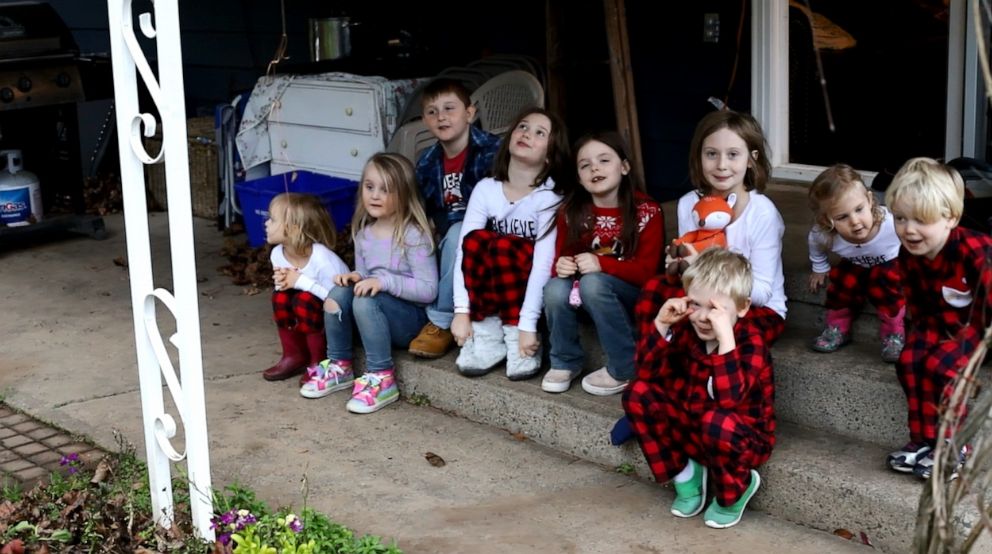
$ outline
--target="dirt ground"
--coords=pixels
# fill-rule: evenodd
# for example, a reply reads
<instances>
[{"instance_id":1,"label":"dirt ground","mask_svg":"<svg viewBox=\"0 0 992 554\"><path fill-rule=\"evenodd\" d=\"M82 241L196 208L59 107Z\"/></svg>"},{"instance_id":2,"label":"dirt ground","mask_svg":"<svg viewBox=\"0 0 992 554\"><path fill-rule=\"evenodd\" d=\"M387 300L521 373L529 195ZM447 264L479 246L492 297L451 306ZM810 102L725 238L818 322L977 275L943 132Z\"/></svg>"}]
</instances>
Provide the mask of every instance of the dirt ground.
<instances>
[{"instance_id":1,"label":"dirt ground","mask_svg":"<svg viewBox=\"0 0 992 554\"><path fill-rule=\"evenodd\" d=\"M346 392L318 400L303 399L291 382L267 383L258 373L277 359L278 347L267 293L250 296L217 272L222 237L209 220L195 222L203 358L213 484L217 487L236 481L253 488L272 505L311 505L359 531L394 538L405 552L475 553L852 552L867 550L832 536L751 512L733 529L717 531L706 528L699 517L682 521L670 515L671 490L560 454L505 432L448 415L435 409L400 402L376 414L360 416L345 412ZM90 438L108 450L114 448L113 430L119 430L142 451L143 440L128 271L113 261L125 253L122 216L107 216L108 240L73 238L0 250L0 388L10 406ZM150 213L157 287L171 288L166 213ZM448 462L437 468L424 459L431 451ZM162 329L173 328L167 311L159 309ZM301 485L305 476L308 489L305 497Z\"/></svg>"}]
</instances>

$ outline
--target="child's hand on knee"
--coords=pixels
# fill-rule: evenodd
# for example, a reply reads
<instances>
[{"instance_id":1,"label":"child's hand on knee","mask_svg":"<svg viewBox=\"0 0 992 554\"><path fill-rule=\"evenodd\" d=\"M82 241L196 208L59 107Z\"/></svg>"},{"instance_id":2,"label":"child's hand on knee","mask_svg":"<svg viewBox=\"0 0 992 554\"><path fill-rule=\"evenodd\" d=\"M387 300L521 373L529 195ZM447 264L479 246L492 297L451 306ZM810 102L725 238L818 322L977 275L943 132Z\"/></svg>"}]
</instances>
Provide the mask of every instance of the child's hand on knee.
<instances>
[{"instance_id":1,"label":"child's hand on knee","mask_svg":"<svg viewBox=\"0 0 992 554\"><path fill-rule=\"evenodd\" d=\"M286 290L288 288L286 284L286 268L275 268L272 276L274 284L275 289L278 291Z\"/></svg>"},{"instance_id":2,"label":"child's hand on knee","mask_svg":"<svg viewBox=\"0 0 992 554\"><path fill-rule=\"evenodd\" d=\"M597 272L601 272L602 268L599 260L599 256L595 254L586 252L575 256L575 262L580 273L584 275Z\"/></svg>"},{"instance_id":3,"label":"child's hand on knee","mask_svg":"<svg viewBox=\"0 0 992 554\"><path fill-rule=\"evenodd\" d=\"M469 314L459 313L454 315L450 330L458 346L463 346L468 339L472 337L472 328Z\"/></svg>"},{"instance_id":4,"label":"child's hand on knee","mask_svg":"<svg viewBox=\"0 0 992 554\"><path fill-rule=\"evenodd\" d=\"M809 280L809 290L814 293L818 291L821 287L825 286L827 281L828 273L811 273Z\"/></svg>"},{"instance_id":5,"label":"child's hand on knee","mask_svg":"<svg viewBox=\"0 0 992 554\"><path fill-rule=\"evenodd\" d=\"M555 268L555 272L559 278L566 278L572 276L578 271L578 267L573 256L561 256L556 263Z\"/></svg>"},{"instance_id":6,"label":"child's hand on knee","mask_svg":"<svg viewBox=\"0 0 992 554\"><path fill-rule=\"evenodd\" d=\"M334 281L335 285L345 287L358 282L362 280L361 275L357 272L351 272L347 273L339 274L334 277Z\"/></svg>"},{"instance_id":7,"label":"child's hand on knee","mask_svg":"<svg viewBox=\"0 0 992 554\"><path fill-rule=\"evenodd\" d=\"M537 334L535 332L523 331L519 331L519 353L521 357L532 357L536 354L540 344Z\"/></svg>"},{"instance_id":8,"label":"child's hand on knee","mask_svg":"<svg viewBox=\"0 0 992 554\"><path fill-rule=\"evenodd\" d=\"M355 296L369 296L374 297L382 288L382 282L376 277L371 277L366 279L362 280L355 284L354 289Z\"/></svg>"}]
</instances>

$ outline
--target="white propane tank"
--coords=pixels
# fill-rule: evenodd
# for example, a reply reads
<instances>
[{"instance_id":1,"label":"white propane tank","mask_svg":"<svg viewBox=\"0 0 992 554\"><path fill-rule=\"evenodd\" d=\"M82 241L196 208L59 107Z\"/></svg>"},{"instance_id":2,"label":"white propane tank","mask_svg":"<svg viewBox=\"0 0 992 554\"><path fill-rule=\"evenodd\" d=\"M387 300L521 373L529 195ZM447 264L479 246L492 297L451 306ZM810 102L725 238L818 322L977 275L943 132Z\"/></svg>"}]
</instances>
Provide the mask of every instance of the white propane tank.
<instances>
[{"instance_id":1,"label":"white propane tank","mask_svg":"<svg viewBox=\"0 0 992 554\"><path fill-rule=\"evenodd\" d=\"M0 160L6 160L6 168L0 172L0 225L9 226L24 226L41 221L43 216L41 193L39 181L36 175L28 171L23 170L22 150L11 149L9 150L0 150Z\"/></svg>"}]
</instances>

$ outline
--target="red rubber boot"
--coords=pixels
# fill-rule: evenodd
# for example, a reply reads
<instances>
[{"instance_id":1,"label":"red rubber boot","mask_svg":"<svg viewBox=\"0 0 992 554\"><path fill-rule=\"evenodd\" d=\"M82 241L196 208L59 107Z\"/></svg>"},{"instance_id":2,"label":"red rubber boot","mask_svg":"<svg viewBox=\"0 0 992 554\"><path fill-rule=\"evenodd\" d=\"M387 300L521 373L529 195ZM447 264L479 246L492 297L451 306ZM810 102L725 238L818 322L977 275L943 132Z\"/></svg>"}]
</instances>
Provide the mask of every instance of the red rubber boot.
<instances>
[{"instance_id":1,"label":"red rubber boot","mask_svg":"<svg viewBox=\"0 0 992 554\"><path fill-rule=\"evenodd\" d=\"M279 327L278 332L283 351L282 358L273 366L263 371L263 379L270 381L284 380L297 374L305 369L308 359L308 351L305 336L297 331Z\"/></svg>"},{"instance_id":2,"label":"red rubber boot","mask_svg":"<svg viewBox=\"0 0 992 554\"><path fill-rule=\"evenodd\" d=\"M327 358L327 348L326 337L323 331L318 333L314 333L306 335L306 343L309 355L309 362L308 367L317 365L322 361ZM306 371L300 376L299 383L301 386L309 380L309 376Z\"/></svg>"}]
</instances>

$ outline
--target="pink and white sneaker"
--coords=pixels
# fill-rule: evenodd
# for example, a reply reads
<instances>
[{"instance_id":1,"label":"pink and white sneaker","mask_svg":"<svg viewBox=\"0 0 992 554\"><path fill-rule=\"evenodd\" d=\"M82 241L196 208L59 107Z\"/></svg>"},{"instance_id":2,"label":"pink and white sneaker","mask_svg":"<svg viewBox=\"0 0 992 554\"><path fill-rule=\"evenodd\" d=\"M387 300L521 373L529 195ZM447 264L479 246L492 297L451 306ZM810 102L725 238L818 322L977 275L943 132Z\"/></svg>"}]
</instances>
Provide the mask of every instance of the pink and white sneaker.
<instances>
[{"instance_id":1,"label":"pink and white sneaker","mask_svg":"<svg viewBox=\"0 0 992 554\"><path fill-rule=\"evenodd\" d=\"M334 361L326 359L318 364L307 368L308 380L301 386L300 391L301 396L312 399L321 398L337 391L349 388L355 380L351 363L346 361Z\"/></svg>"},{"instance_id":2,"label":"pink and white sneaker","mask_svg":"<svg viewBox=\"0 0 992 554\"><path fill-rule=\"evenodd\" d=\"M395 378L393 369L369 372L354 380L354 386L351 399L346 406L347 410L353 413L365 414L374 412L394 402L399 399L399 393Z\"/></svg>"}]
</instances>

